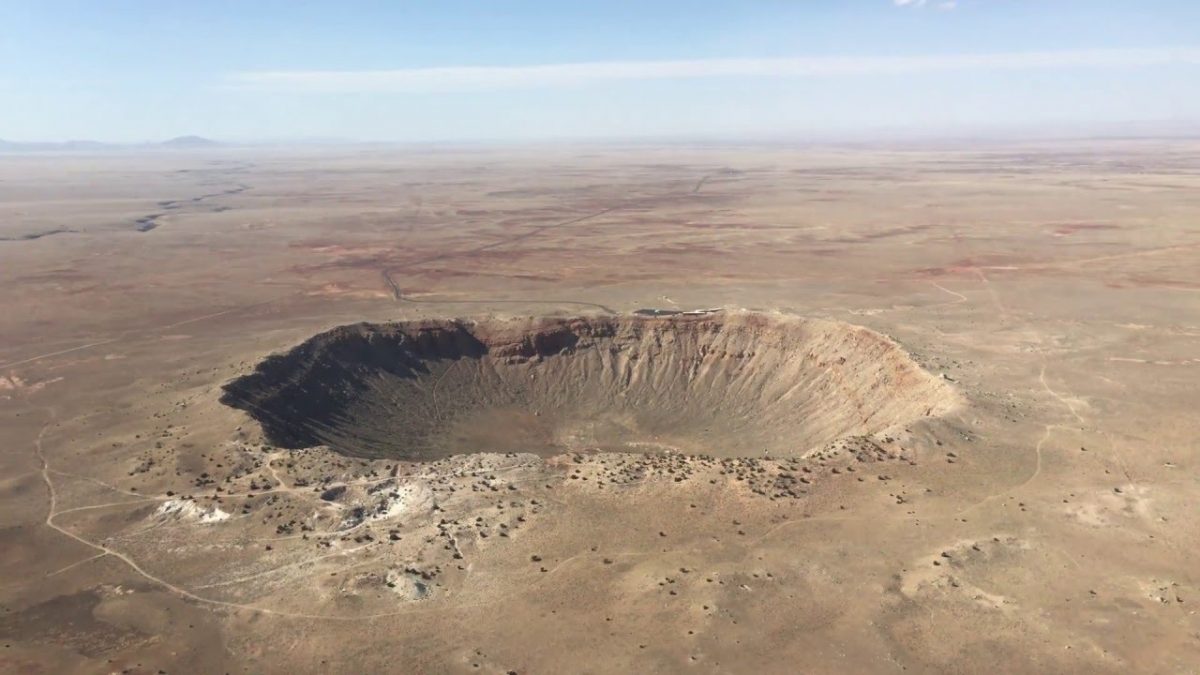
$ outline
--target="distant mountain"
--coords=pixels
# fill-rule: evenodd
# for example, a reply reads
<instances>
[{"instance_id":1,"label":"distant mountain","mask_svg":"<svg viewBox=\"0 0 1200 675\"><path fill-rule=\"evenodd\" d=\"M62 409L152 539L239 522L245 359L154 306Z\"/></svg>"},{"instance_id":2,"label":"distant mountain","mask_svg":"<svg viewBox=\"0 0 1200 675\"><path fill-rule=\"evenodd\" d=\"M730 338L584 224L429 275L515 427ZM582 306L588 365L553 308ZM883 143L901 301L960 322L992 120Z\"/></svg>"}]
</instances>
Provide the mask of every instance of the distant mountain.
<instances>
[{"instance_id":1,"label":"distant mountain","mask_svg":"<svg viewBox=\"0 0 1200 675\"><path fill-rule=\"evenodd\" d=\"M216 141L196 135L186 135L160 142L136 144L115 144L89 140L71 140L60 142L36 141L7 141L0 138L0 153L57 152L69 152L73 151L86 152L111 150L148 149L160 148L169 149L194 149L218 147L223 145Z\"/></svg>"},{"instance_id":2,"label":"distant mountain","mask_svg":"<svg viewBox=\"0 0 1200 675\"><path fill-rule=\"evenodd\" d=\"M221 145L216 141L196 135L186 135L173 138L159 144L164 147L181 148L191 148L214 147Z\"/></svg>"}]
</instances>

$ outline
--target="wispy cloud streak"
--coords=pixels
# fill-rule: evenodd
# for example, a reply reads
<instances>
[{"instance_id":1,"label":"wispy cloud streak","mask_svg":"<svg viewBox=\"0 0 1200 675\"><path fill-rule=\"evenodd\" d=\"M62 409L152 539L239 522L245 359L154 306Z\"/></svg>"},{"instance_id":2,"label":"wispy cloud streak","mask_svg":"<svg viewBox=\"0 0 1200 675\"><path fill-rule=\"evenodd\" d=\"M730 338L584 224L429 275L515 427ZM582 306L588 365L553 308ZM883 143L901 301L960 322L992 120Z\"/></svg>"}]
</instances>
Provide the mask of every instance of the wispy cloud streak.
<instances>
[{"instance_id":1,"label":"wispy cloud streak","mask_svg":"<svg viewBox=\"0 0 1200 675\"><path fill-rule=\"evenodd\" d=\"M231 74L224 84L241 89L319 93L420 93L568 87L619 81L729 77L772 77L776 78L883 75L963 70L1018 70L1025 69L1146 67L1179 64L1200 65L1200 47L1069 50L974 54L882 57L725 58L659 61L619 61L516 66L463 66L378 70L352 70L250 71Z\"/></svg>"}]
</instances>

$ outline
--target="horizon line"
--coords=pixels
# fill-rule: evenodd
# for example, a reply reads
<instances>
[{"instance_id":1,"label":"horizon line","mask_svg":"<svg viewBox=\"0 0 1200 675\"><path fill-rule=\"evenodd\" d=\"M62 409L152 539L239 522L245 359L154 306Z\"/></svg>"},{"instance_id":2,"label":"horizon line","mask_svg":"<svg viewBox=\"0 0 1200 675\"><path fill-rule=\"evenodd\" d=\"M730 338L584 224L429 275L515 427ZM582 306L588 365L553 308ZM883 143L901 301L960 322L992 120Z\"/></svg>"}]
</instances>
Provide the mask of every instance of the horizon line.
<instances>
[{"instance_id":1,"label":"horizon line","mask_svg":"<svg viewBox=\"0 0 1200 675\"><path fill-rule=\"evenodd\" d=\"M229 137L187 134L164 140L100 140L88 138L22 140L0 137L0 153L8 146L28 146L17 150L87 150L89 145L96 150L197 150L246 147L463 144L468 145L527 145L569 143L750 143L811 143L820 144L914 142L1023 141L1154 139L1200 139L1200 118L1192 119L1136 119L1082 123L1056 122L1006 124L967 124L936 128L925 126L879 126L857 129L794 129L754 133L714 132L631 134L574 134L539 137L467 136L414 139L322 136L268 137ZM192 146L170 144L181 138L194 138L206 143Z\"/></svg>"}]
</instances>

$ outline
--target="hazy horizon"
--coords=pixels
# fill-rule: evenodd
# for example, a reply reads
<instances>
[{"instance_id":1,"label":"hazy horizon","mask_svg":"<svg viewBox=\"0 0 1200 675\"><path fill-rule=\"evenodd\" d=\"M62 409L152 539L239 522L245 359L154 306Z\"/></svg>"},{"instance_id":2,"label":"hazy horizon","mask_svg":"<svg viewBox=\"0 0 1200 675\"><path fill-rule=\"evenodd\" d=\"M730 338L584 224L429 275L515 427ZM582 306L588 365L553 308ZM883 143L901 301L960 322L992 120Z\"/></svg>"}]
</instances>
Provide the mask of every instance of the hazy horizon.
<instances>
[{"instance_id":1,"label":"hazy horizon","mask_svg":"<svg viewBox=\"0 0 1200 675\"><path fill-rule=\"evenodd\" d=\"M738 144L753 145L775 143L830 145L872 143L887 144L925 143L1070 141L1092 139L1187 139L1200 137L1200 122L1129 120L1131 121L1074 125L1067 124L984 126L932 129L920 127L894 128L866 128L854 131L817 133L790 132L759 134L706 134L702 133L588 136L584 135L528 138L474 137L407 139L357 137L216 137L199 134L184 133L168 138L149 138L133 140L115 140L103 138L19 138L0 137L0 144L31 149L85 149L88 144L98 149L128 149L170 147L172 142L193 137L212 144L178 145L178 149L198 149L228 147L306 147L368 145L420 146L425 145L506 146L529 146L567 144L591 145L652 144Z\"/></svg>"}]
</instances>

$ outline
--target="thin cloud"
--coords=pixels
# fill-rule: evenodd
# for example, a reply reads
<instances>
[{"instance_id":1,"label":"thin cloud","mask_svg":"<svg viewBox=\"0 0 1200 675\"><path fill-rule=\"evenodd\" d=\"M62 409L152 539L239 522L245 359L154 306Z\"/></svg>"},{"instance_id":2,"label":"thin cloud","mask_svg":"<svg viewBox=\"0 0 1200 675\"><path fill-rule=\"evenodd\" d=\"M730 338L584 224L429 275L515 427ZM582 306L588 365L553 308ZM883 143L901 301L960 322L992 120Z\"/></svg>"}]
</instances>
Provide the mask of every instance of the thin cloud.
<instances>
[{"instance_id":1,"label":"thin cloud","mask_svg":"<svg viewBox=\"0 0 1200 675\"><path fill-rule=\"evenodd\" d=\"M895 7L916 8L924 8L929 4L927 0L892 0ZM958 5L957 0L942 0L934 5L938 10L945 11L955 10Z\"/></svg>"},{"instance_id":2,"label":"thin cloud","mask_svg":"<svg viewBox=\"0 0 1200 675\"><path fill-rule=\"evenodd\" d=\"M463 66L378 70L354 70L250 71L231 74L224 82L225 86L248 90L319 93L425 93L571 87L606 82L727 77L793 78L808 77L881 75L968 70L1014 70L1029 69L1146 67L1176 64L1200 65L1200 47L1172 48L1071 50L923 56L871 57L726 58L660 61L618 61L516 66Z\"/></svg>"}]
</instances>

